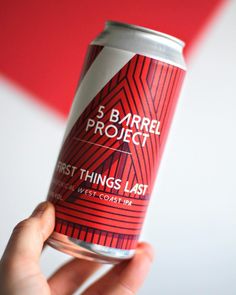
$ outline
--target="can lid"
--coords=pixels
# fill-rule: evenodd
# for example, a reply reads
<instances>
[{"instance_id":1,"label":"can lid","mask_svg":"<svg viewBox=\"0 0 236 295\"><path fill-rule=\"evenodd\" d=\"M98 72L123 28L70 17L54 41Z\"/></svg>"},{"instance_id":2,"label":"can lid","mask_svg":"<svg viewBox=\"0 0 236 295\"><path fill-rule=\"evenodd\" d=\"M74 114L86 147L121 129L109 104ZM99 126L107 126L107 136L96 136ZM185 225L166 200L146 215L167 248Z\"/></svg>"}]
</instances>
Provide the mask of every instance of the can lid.
<instances>
[{"instance_id":1,"label":"can lid","mask_svg":"<svg viewBox=\"0 0 236 295\"><path fill-rule=\"evenodd\" d=\"M143 27L115 21L107 21L105 25L105 29L91 44L104 46L111 47L118 49L124 50L156 59L161 61L178 67L186 71L186 66L184 58L182 51L185 43L178 39L167 34Z\"/></svg>"},{"instance_id":2,"label":"can lid","mask_svg":"<svg viewBox=\"0 0 236 295\"><path fill-rule=\"evenodd\" d=\"M108 27L109 26L124 27L122 28L134 29L134 30L143 32L151 34L168 39L182 46L183 47L185 46L185 42L179 39L168 34L164 33L151 29L141 26L131 24L115 21L110 21L110 20L106 22L106 26Z\"/></svg>"}]
</instances>

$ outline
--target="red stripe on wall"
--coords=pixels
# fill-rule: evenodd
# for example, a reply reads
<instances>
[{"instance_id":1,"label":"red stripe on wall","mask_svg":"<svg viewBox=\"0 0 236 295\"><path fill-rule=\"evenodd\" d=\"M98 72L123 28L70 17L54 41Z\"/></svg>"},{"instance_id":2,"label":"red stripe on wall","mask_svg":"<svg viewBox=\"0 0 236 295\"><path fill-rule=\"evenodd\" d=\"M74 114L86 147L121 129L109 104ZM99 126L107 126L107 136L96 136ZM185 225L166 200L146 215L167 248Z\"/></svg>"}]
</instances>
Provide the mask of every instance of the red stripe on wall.
<instances>
[{"instance_id":1,"label":"red stripe on wall","mask_svg":"<svg viewBox=\"0 0 236 295\"><path fill-rule=\"evenodd\" d=\"M38 0L32 1L28 0L16 1L2 0L0 14L0 34L1 38L0 71L32 93L43 103L65 116L69 110L79 78L86 49L89 43L103 28L105 21L109 19L142 25L174 35L184 40L187 44L186 49L188 54L189 49L220 6L225 1L221 0L184 0L180 1L176 0L149 0L131 1L120 0L118 5L112 1L87 1L67 0L55 1Z\"/></svg>"}]
</instances>

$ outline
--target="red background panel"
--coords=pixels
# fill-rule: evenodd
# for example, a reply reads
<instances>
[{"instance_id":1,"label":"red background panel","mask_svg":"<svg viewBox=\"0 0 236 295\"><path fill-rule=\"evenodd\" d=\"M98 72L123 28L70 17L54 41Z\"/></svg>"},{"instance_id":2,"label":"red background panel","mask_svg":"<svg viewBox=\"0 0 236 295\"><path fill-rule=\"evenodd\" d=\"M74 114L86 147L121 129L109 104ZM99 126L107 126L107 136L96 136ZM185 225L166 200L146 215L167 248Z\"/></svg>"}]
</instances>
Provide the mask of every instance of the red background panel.
<instances>
[{"instance_id":1,"label":"red background panel","mask_svg":"<svg viewBox=\"0 0 236 295\"><path fill-rule=\"evenodd\" d=\"M224 0L200 0L196 1L190 0L161 0L157 1L153 0L131 0L109 1L101 0L97 1L73 0L68 1L64 0L56 1L40 0L24 0L20 1L2 0L0 4L0 71L35 95L40 100L63 115L67 114L73 97L80 73L85 52L88 44L103 28L105 21L109 19L141 25L167 33L171 34L182 39L186 42L186 53L188 54L190 48L211 17Z\"/></svg>"}]
</instances>

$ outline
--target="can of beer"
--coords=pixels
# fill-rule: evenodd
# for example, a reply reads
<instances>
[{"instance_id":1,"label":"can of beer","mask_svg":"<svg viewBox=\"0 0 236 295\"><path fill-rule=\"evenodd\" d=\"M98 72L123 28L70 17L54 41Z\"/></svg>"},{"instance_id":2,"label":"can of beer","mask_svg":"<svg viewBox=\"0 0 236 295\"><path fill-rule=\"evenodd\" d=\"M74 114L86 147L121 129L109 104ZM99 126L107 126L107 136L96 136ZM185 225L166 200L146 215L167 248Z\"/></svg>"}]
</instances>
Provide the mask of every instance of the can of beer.
<instances>
[{"instance_id":1,"label":"can of beer","mask_svg":"<svg viewBox=\"0 0 236 295\"><path fill-rule=\"evenodd\" d=\"M106 23L105 30L90 44L78 88L74 99L60 153L56 165L49 192L48 199L55 204L56 214L56 221L55 230L49 239L48 244L57 249L75 256L106 263L114 263L131 258L134 254L145 216L166 139L186 69L182 51L184 43L178 39L166 34L138 26L110 21Z\"/></svg>"}]
</instances>

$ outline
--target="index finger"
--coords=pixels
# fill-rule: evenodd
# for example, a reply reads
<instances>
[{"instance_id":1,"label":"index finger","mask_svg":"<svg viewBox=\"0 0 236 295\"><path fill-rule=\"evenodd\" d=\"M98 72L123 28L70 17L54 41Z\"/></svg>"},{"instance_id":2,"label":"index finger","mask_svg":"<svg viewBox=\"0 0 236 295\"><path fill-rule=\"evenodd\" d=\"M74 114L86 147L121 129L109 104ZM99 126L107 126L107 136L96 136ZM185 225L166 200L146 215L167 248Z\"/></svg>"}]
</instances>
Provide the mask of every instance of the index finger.
<instances>
[{"instance_id":1,"label":"index finger","mask_svg":"<svg viewBox=\"0 0 236 295\"><path fill-rule=\"evenodd\" d=\"M143 282L147 275L152 263L154 254L152 248L149 244L145 243L140 243L135 254L134 258L128 261L120 263L113 268L106 274L87 289L81 295L100 295L98 294L107 295L128 295L135 294L141 286Z\"/></svg>"},{"instance_id":2,"label":"index finger","mask_svg":"<svg viewBox=\"0 0 236 295\"><path fill-rule=\"evenodd\" d=\"M64 265L58 270L49 278L48 283L50 287L53 294L57 294L64 295L73 294L92 274L98 270L101 265L100 263L85 260L76 258L75 258L68 262Z\"/></svg>"}]
</instances>

